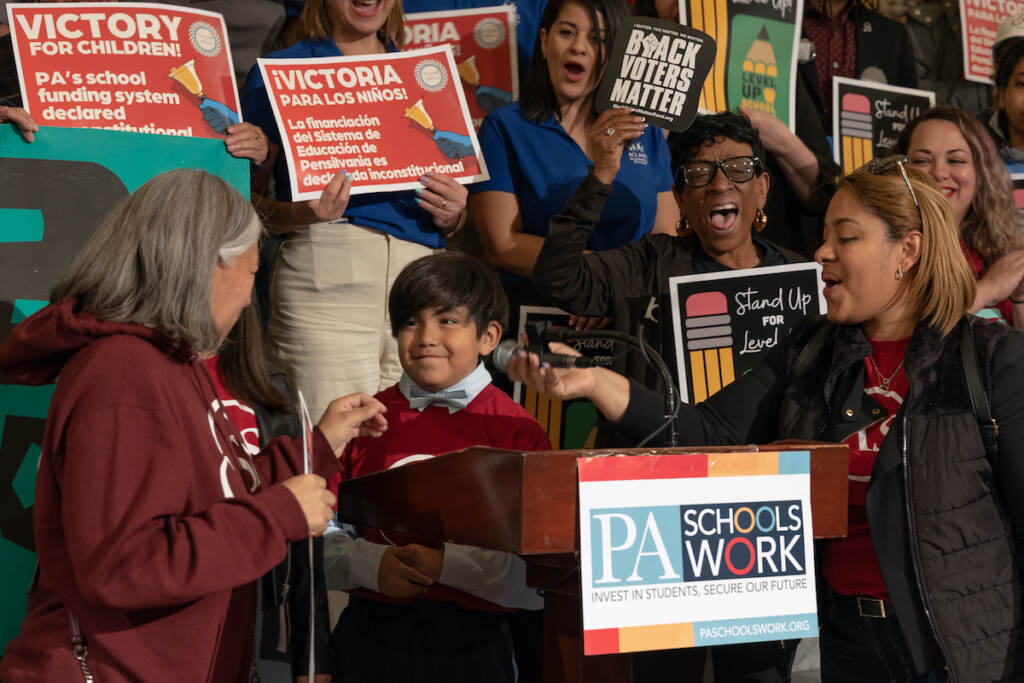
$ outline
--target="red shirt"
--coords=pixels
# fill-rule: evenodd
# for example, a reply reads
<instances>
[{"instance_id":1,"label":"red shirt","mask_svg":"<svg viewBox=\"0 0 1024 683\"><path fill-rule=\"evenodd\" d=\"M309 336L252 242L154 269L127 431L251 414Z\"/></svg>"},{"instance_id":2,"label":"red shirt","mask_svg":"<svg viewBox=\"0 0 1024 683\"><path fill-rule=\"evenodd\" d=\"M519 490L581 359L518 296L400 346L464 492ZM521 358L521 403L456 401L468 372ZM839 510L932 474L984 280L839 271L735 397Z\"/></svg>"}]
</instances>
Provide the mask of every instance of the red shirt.
<instances>
[{"instance_id":1,"label":"red shirt","mask_svg":"<svg viewBox=\"0 0 1024 683\"><path fill-rule=\"evenodd\" d=\"M816 69L822 91L826 129L831 131L832 119L832 83L834 76L855 78L856 62L856 30L851 11L852 3L847 3L845 9L836 17L828 18L809 8L806 11L803 24L803 35L814 44Z\"/></svg>"},{"instance_id":2,"label":"red shirt","mask_svg":"<svg viewBox=\"0 0 1024 683\"><path fill-rule=\"evenodd\" d=\"M522 451L551 450L550 440L537 421L493 384L489 384L463 409L450 414L448 408L431 404L422 411L410 408L409 403L397 384L375 395L387 408L388 430L379 438L359 437L350 442L340 460L342 472L328 480L328 488L334 492L342 477L353 478L405 465L413 461L479 445ZM457 603L465 608L489 611L506 609L477 597L435 582L419 599ZM391 543L399 545L414 541L430 545L437 545L394 532L384 533L375 529L361 527L357 530L361 536L374 543ZM391 598L367 589L352 589L350 593L384 602L411 602ZM424 481L422 486L431 486L432 482Z\"/></svg>"},{"instance_id":3,"label":"red shirt","mask_svg":"<svg viewBox=\"0 0 1024 683\"><path fill-rule=\"evenodd\" d=\"M998 302L989 302L975 314L989 320L998 320L1007 324L1011 324L1013 319L1013 305L1008 299ZM976 280L980 280L986 271L986 267L980 255L969 245L961 239L961 248L975 276Z\"/></svg>"},{"instance_id":4,"label":"red shirt","mask_svg":"<svg viewBox=\"0 0 1024 683\"><path fill-rule=\"evenodd\" d=\"M909 386L903 363L904 353L909 342L909 338L895 341L871 341L873 353L865 359L865 393L879 405L882 411L875 421L844 439L850 450L848 534L845 538L827 542L824 555L824 575L831 588L841 595L863 594L885 600L889 598L875 552L866 515L865 500L872 470L881 445L889 431ZM888 391L884 390L881 378L891 378Z\"/></svg>"}]
</instances>

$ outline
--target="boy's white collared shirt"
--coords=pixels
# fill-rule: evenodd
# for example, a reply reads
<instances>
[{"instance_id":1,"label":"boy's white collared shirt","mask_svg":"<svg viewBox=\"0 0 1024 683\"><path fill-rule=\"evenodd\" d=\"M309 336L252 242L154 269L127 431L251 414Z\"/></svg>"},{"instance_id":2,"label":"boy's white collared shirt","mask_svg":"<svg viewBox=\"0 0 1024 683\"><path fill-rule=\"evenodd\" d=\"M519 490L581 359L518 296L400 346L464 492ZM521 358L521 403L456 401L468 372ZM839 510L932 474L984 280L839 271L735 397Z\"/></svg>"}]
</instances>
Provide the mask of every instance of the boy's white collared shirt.
<instances>
[{"instance_id":1,"label":"boy's white collared shirt","mask_svg":"<svg viewBox=\"0 0 1024 683\"><path fill-rule=\"evenodd\" d=\"M492 377L481 361L471 373L453 385L443 390L435 392L430 392L420 387L404 372L398 384L399 389L403 395L410 403L410 407L422 412L428 405L439 405L448 408L450 415L466 407L470 403L492 382Z\"/></svg>"}]
</instances>

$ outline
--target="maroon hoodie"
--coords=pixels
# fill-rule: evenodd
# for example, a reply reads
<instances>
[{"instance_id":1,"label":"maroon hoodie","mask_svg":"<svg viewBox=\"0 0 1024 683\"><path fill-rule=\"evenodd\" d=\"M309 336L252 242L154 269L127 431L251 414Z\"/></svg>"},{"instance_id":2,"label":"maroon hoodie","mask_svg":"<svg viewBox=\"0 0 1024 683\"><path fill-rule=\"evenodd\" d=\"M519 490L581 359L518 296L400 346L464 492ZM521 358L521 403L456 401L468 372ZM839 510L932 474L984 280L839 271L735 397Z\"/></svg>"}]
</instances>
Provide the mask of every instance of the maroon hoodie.
<instances>
[{"instance_id":1,"label":"maroon hoodie","mask_svg":"<svg viewBox=\"0 0 1024 683\"><path fill-rule=\"evenodd\" d=\"M225 658L241 662L246 652L220 652L219 644L227 631L251 627L226 618L233 589L245 586L279 563L286 554L286 542L307 537L308 527L297 499L279 482L303 470L301 441L276 439L251 463L235 444L241 439L218 401L208 372L193 355L150 329L138 325L106 323L74 310L72 301L50 305L18 326L0 349L0 370L16 382L46 384L60 375L48 414L35 493L34 528L40 571L31 588L21 635L7 645L0 667L0 677L4 682L81 680L82 673L70 650L68 608L77 616L88 645L90 669L102 683L118 681L211 681L214 667L223 668ZM314 430L314 470L325 477L337 471L337 463L325 436Z\"/></svg>"}]
</instances>

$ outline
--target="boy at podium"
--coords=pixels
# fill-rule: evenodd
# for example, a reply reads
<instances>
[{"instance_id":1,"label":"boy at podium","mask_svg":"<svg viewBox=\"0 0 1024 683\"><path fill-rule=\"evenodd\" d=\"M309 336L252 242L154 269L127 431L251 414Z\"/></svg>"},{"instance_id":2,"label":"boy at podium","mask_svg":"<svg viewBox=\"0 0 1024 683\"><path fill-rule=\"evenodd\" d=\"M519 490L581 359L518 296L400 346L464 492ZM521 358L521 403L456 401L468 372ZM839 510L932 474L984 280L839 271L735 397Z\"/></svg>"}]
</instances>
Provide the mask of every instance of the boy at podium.
<instances>
[{"instance_id":1,"label":"boy at podium","mask_svg":"<svg viewBox=\"0 0 1024 683\"><path fill-rule=\"evenodd\" d=\"M325 540L325 571L328 589L349 590L350 600L332 636L337 682L513 683L513 648L505 613L519 608L540 609L544 601L525 584L525 563L514 554L454 544L433 547L366 527L353 539L336 527L329 530ZM340 459L342 477L356 477L476 445L519 450L550 450L550 440L537 422L493 384L481 360L496 347L508 316L508 302L499 281L485 265L463 254L449 252L423 257L408 265L396 278L388 300L392 333L396 337L403 374L399 382L375 396L387 407L388 431L379 439L354 439ZM423 481L423 486L438 486L444 482Z\"/></svg>"}]
</instances>

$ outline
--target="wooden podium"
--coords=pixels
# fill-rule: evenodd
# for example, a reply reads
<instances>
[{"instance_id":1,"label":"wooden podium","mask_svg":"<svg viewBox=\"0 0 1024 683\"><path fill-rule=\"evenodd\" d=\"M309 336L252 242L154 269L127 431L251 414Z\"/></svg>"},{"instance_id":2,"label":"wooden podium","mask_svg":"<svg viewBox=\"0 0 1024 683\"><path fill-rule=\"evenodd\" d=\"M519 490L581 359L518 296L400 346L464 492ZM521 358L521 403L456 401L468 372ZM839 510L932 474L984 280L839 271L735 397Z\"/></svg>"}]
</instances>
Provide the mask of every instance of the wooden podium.
<instances>
[{"instance_id":1,"label":"wooden podium","mask_svg":"<svg viewBox=\"0 0 1024 683\"><path fill-rule=\"evenodd\" d=\"M848 448L844 445L809 442L783 442L761 446L643 449L623 449L521 452L475 447L346 481L339 486L339 508L342 521L392 531L398 531L441 542L452 542L517 553L528 562L528 584L544 591L545 606L544 683L629 683L633 681L631 654L583 656L576 459L580 457L700 453L810 450L811 456L811 508L814 538L840 537L846 535L848 498Z\"/></svg>"}]
</instances>

